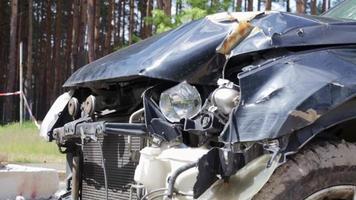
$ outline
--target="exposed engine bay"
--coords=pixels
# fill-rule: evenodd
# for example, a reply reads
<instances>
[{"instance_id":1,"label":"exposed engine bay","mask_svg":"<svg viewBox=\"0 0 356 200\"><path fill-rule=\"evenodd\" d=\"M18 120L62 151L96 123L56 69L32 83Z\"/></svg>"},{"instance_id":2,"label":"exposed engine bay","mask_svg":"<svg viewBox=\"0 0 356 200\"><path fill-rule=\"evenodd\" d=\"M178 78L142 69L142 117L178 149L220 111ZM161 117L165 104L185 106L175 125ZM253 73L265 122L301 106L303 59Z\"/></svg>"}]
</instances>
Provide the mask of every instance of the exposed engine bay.
<instances>
[{"instance_id":1,"label":"exposed engine bay","mask_svg":"<svg viewBox=\"0 0 356 200\"><path fill-rule=\"evenodd\" d=\"M90 95L85 98L75 94L70 98L65 115L73 120L62 127L54 129L51 139L56 141L62 152L74 151L80 143L81 150L75 150L82 158L82 167L85 178L82 183L83 199L90 199L84 189L96 184L103 186L106 190L115 189L107 182L120 172L120 168L116 170L106 165L115 166L119 160L125 163L122 168L132 169L126 172L130 178L124 181L128 185L121 185L123 190L130 191L128 199L150 199L158 195L176 199L185 199L198 198L212 185L218 180L228 181L230 177L252 160L272 150L274 143L244 144L234 147L233 151L225 148L219 137L229 119L229 113L238 106L240 99L239 85L225 79L219 79L217 88L210 86L205 87L201 86L196 87L184 82L175 85L171 83L157 84L150 86L139 95L139 84L135 84L135 89L126 89L127 85L118 86L118 90L100 91L92 91ZM102 181L96 180L95 174L101 174ZM121 98L137 100L120 102ZM273 163L272 157L267 161L265 157L263 162ZM139 108L133 112L131 108ZM138 100L142 95L142 101ZM100 156L103 160L97 160ZM117 178L123 180L122 176ZM119 113L115 108L120 109ZM98 158L93 158L97 154Z\"/></svg>"},{"instance_id":2,"label":"exposed engine bay","mask_svg":"<svg viewBox=\"0 0 356 200\"><path fill-rule=\"evenodd\" d=\"M44 120L41 132L49 141L55 140L61 152L66 153L70 172L68 179L68 195L72 199L229 199L251 199L264 185L277 167L286 162L287 156L295 153L311 140L327 129L356 117L355 105L356 79L349 74L356 74L355 44L349 43L356 40L356 34L351 32L353 22L341 22L334 19L303 17L287 13L271 12L272 13L219 14L195 21L177 29L152 38L98 60L80 69L71 76L64 85L71 90L58 98ZM274 26L270 25L275 21L282 22ZM319 37L320 30L326 37Z\"/></svg>"}]
</instances>

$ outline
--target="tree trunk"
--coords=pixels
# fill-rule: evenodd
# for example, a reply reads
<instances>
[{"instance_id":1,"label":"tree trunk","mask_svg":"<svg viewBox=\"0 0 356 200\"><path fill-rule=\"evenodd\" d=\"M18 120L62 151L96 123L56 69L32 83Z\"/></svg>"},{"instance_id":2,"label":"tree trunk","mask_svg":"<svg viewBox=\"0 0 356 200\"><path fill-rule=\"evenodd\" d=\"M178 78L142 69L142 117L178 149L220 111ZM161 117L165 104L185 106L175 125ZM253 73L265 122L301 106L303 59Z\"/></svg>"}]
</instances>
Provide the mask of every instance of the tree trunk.
<instances>
[{"instance_id":1,"label":"tree trunk","mask_svg":"<svg viewBox=\"0 0 356 200\"><path fill-rule=\"evenodd\" d=\"M144 33L144 25L145 27L144 19L146 18L147 14L147 1L139 1L138 3L138 7L139 11L138 11L140 14L139 23L139 27L140 35L139 33L141 39L145 38Z\"/></svg>"},{"instance_id":2,"label":"tree trunk","mask_svg":"<svg viewBox=\"0 0 356 200\"><path fill-rule=\"evenodd\" d=\"M70 68L70 74L72 74L76 68L78 64L77 60L78 58L78 36L79 24L80 16L79 14L80 0L73 0L72 8L73 12L72 34L71 51L71 56L70 61L71 59Z\"/></svg>"},{"instance_id":3,"label":"tree trunk","mask_svg":"<svg viewBox=\"0 0 356 200\"><path fill-rule=\"evenodd\" d=\"M131 45L133 41L132 40L134 32L134 28L135 24L134 19L134 0L130 0L130 9L129 24L129 45Z\"/></svg>"},{"instance_id":4,"label":"tree trunk","mask_svg":"<svg viewBox=\"0 0 356 200\"><path fill-rule=\"evenodd\" d=\"M100 55L101 50L100 49L100 13L101 15L100 10L101 0L95 0L95 20L94 37L94 46L95 52L94 59L96 59L101 56Z\"/></svg>"},{"instance_id":5,"label":"tree trunk","mask_svg":"<svg viewBox=\"0 0 356 200\"><path fill-rule=\"evenodd\" d=\"M86 28L87 28L88 16L88 0L79 0L81 1L80 6L80 16L81 16L78 34L77 49L78 47L78 56L76 61L77 65L75 69L77 69L77 67L81 66L87 63L88 61L88 55L87 51L85 47L86 45L86 41L85 36L89 37L89 33Z\"/></svg>"},{"instance_id":6,"label":"tree trunk","mask_svg":"<svg viewBox=\"0 0 356 200\"><path fill-rule=\"evenodd\" d=\"M145 18L144 20L143 29L143 38L146 38L152 35L152 24L146 22ZM153 4L152 0L147 0L146 9L146 17L152 17L152 14ZM178 7L180 6L178 5L177 5ZM179 8L178 11L179 13Z\"/></svg>"},{"instance_id":7,"label":"tree trunk","mask_svg":"<svg viewBox=\"0 0 356 200\"><path fill-rule=\"evenodd\" d=\"M311 14L313 15L317 15L317 0L311 0Z\"/></svg>"},{"instance_id":8,"label":"tree trunk","mask_svg":"<svg viewBox=\"0 0 356 200\"><path fill-rule=\"evenodd\" d=\"M176 0L176 14L180 14L182 9L182 0ZM148 3L146 4L148 4L150 0L148 0ZM152 4L151 2L150 4Z\"/></svg>"},{"instance_id":9,"label":"tree trunk","mask_svg":"<svg viewBox=\"0 0 356 200\"><path fill-rule=\"evenodd\" d=\"M3 33L4 28L1 28L0 31L0 38L3 38L1 39L0 40L0 66L3 66L1 67L0 68L0 74L4 74L4 71L7 69L3 69L6 67L5 62L4 53L3 55L4 50L3 49L5 48L3 44L4 44L4 40ZM0 24L3 24L4 12L1 11L5 10L5 6L3 6L3 2L1 0L0 3ZM1 105L0 109L0 113L2 113L0 117L1 120L4 120L3 115L4 115L3 108L3 99L4 98L0 99L0 105ZM0 79L0 91L4 91L5 89L5 81L2 79Z\"/></svg>"},{"instance_id":10,"label":"tree trunk","mask_svg":"<svg viewBox=\"0 0 356 200\"><path fill-rule=\"evenodd\" d=\"M253 11L253 0L248 0L247 12L248 11Z\"/></svg>"},{"instance_id":11,"label":"tree trunk","mask_svg":"<svg viewBox=\"0 0 356 200\"><path fill-rule=\"evenodd\" d=\"M266 11L270 11L272 7L272 0L266 0L265 5L265 9Z\"/></svg>"},{"instance_id":12,"label":"tree trunk","mask_svg":"<svg viewBox=\"0 0 356 200\"><path fill-rule=\"evenodd\" d=\"M290 0L286 0L286 12L290 12Z\"/></svg>"},{"instance_id":13,"label":"tree trunk","mask_svg":"<svg viewBox=\"0 0 356 200\"><path fill-rule=\"evenodd\" d=\"M237 12L241 12L242 10L242 0L236 0L236 10Z\"/></svg>"},{"instance_id":14,"label":"tree trunk","mask_svg":"<svg viewBox=\"0 0 356 200\"><path fill-rule=\"evenodd\" d=\"M28 0L28 35L27 54L27 66L25 84L25 93L29 102L29 103L31 106L33 101L32 88L32 73L33 75L32 69L33 65L32 64L32 59L33 53L32 49L33 39L33 2L32 0Z\"/></svg>"},{"instance_id":15,"label":"tree trunk","mask_svg":"<svg viewBox=\"0 0 356 200\"><path fill-rule=\"evenodd\" d=\"M115 6L115 0L110 0L109 3L108 15L107 20L107 31L105 39L105 50L104 48L105 53L104 53L105 55L111 52L112 48L111 50L112 31L113 27L112 22L113 17L112 17L114 13L115 9L114 4Z\"/></svg>"},{"instance_id":16,"label":"tree trunk","mask_svg":"<svg viewBox=\"0 0 356 200\"><path fill-rule=\"evenodd\" d=\"M52 54L52 32L51 28L52 20L51 1L46 1L46 48L45 52L46 52L45 58L46 62L46 84L47 88L46 92L47 98L47 102L46 100L47 106L45 107L49 107L51 103L52 99L51 99L53 91L53 68L51 60L53 59Z\"/></svg>"},{"instance_id":17,"label":"tree trunk","mask_svg":"<svg viewBox=\"0 0 356 200\"><path fill-rule=\"evenodd\" d=\"M117 15L115 17L116 21L115 26L115 30L114 43L115 47L120 45L120 41L121 25L121 16L122 10L121 12L122 6L122 0L119 0L117 6L117 13L116 11Z\"/></svg>"},{"instance_id":18,"label":"tree trunk","mask_svg":"<svg viewBox=\"0 0 356 200\"><path fill-rule=\"evenodd\" d=\"M158 0L156 1L157 3L157 9L163 10L164 5L163 1L165 0Z\"/></svg>"},{"instance_id":19,"label":"tree trunk","mask_svg":"<svg viewBox=\"0 0 356 200\"><path fill-rule=\"evenodd\" d=\"M166 0L162 1L164 2L164 9L163 7L164 12L167 16L171 16L171 2L172 4L171 0Z\"/></svg>"},{"instance_id":20,"label":"tree trunk","mask_svg":"<svg viewBox=\"0 0 356 200\"><path fill-rule=\"evenodd\" d=\"M330 4L330 0L323 0L322 3L322 12L323 12L327 11L330 5L328 4Z\"/></svg>"},{"instance_id":21,"label":"tree trunk","mask_svg":"<svg viewBox=\"0 0 356 200\"><path fill-rule=\"evenodd\" d=\"M94 28L95 24L94 14L94 0L88 0L88 6L87 10L88 18L87 16L88 22L88 54L89 62L93 62L95 60L95 56L94 35Z\"/></svg>"},{"instance_id":22,"label":"tree trunk","mask_svg":"<svg viewBox=\"0 0 356 200\"><path fill-rule=\"evenodd\" d=\"M38 53L38 58L40 61L35 69L35 74L37 71L39 75L37 79L34 79L36 83L36 87L40 86L39 89L35 89L37 102L36 103L36 108L39 108L38 112L41 117L43 113L44 114L42 107L46 107L48 101L47 98L47 87L43 85L40 84L42 83L46 83L47 61L47 56L45 52L47 51L47 35L46 37L47 31L47 15L45 11L47 10L47 2L41 2L40 15L39 14L40 28L41 33L40 42L40 50ZM37 62L33 62L36 63L37 65Z\"/></svg>"},{"instance_id":23,"label":"tree trunk","mask_svg":"<svg viewBox=\"0 0 356 200\"><path fill-rule=\"evenodd\" d=\"M301 13L299 14L305 13L305 1L303 0L296 0L296 9L297 13Z\"/></svg>"},{"instance_id":24,"label":"tree trunk","mask_svg":"<svg viewBox=\"0 0 356 200\"><path fill-rule=\"evenodd\" d=\"M164 11L165 15L170 16L171 16L171 6L172 0L157 0L157 8Z\"/></svg>"},{"instance_id":25,"label":"tree trunk","mask_svg":"<svg viewBox=\"0 0 356 200\"><path fill-rule=\"evenodd\" d=\"M122 3L123 3L122 6L122 29L121 27L122 31L122 44L125 45L125 27L126 23L125 25L126 21L126 8L125 10L126 6L126 0L123 0Z\"/></svg>"},{"instance_id":26,"label":"tree trunk","mask_svg":"<svg viewBox=\"0 0 356 200\"><path fill-rule=\"evenodd\" d=\"M62 28L61 24L62 20L62 0L56 0L56 16L55 27L54 46L53 52L54 62L53 67L55 68L54 71L54 86L52 99L56 99L54 98L58 95L59 89L59 85L61 85L60 80L62 80L62 71L63 65L60 58L61 45Z\"/></svg>"},{"instance_id":27,"label":"tree trunk","mask_svg":"<svg viewBox=\"0 0 356 200\"><path fill-rule=\"evenodd\" d=\"M62 78L60 81L60 83L64 83L65 79L69 76L71 71L71 66L72 44L73 38L72 40L73 35L72 35L74 27L73 26L73 4L75 4L76 0L72 0L74 1L65 1L65 11L68 12L67 19L66 17L65 21L69 21L69 25L64 29L66 29L65 56L65 67L62 71ZM60 93L62 93L62 88L60 84Z\"/></svg>"},{"instance_id":28,"label":"tree trunk","mask_svg":"<svg viewBox=\"0 0 356 200\"><path fill-rule=\"evenodd\" d=\"M15 90L16 72L16 65L17 67L16 56L17 52L16 51L17 34L18 12L18 1L16 0L12 0L11 3L11 11L10 32L10 39L9 60L8 70L7 83L7 92L12 92ZM13 98L11 97L7 97L5 101L4 111L6 117L6 121L9 122L14 119L13 118L14 111Z\"/></svg>"}]
</instances>

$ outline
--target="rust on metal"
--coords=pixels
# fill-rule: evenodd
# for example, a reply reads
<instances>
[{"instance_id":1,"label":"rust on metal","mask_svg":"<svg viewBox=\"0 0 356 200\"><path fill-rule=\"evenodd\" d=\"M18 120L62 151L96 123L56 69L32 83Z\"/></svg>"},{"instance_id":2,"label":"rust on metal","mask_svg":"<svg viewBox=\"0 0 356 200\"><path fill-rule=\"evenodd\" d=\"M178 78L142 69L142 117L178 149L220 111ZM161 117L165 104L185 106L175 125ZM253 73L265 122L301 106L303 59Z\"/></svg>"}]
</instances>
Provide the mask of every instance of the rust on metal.
<instances>
[{"instance_id":1,"label":"rust on metal","mask_svg":"<svg viewBox=\"0 0 356 200\"><path fill-rule=\"evenodd\" d=\"M296 110L292 111L290 115L296 117L300 118L310 123L311 123L317 120L320 116L320 114L318 114L316 110L312 109L308 109L306 112L302 111L300 111Z\"/></svg>"},{"instance_id":2,"label":"rust on metal","mask_svg":"<svg viewBox=\"0 0 356 200\"><path fill-rule=\"evenodd\" d=\"M234 47L240 42L250 33L253 28L253 27L250 22L244 21L242 21L238 23L238 24L235 28L224 40L221 45L217 48L217 52L223 54L227 55L230 54L231 51L233 47Z\"/></svg>"}]
</instances>

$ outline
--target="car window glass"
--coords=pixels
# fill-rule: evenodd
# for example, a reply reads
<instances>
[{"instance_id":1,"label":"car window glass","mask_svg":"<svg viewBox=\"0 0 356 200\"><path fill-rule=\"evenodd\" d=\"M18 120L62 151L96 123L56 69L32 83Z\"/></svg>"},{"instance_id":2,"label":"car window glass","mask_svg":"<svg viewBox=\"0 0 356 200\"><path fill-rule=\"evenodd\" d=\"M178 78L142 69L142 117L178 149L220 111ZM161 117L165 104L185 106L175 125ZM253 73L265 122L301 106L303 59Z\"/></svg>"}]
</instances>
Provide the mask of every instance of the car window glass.
<instances>
[{"instance_id":1,"label":"car window glass","mask_svg":"<svg viewBox=\"0 0 356 200\"><path fill-rule=\"evenodd\" d=\"M356 20L356 0L346 0L345 2L341 3L341 4L323 15L324 16L334 18L343 19L347 19Z\"/></svg>"}]
</instances>

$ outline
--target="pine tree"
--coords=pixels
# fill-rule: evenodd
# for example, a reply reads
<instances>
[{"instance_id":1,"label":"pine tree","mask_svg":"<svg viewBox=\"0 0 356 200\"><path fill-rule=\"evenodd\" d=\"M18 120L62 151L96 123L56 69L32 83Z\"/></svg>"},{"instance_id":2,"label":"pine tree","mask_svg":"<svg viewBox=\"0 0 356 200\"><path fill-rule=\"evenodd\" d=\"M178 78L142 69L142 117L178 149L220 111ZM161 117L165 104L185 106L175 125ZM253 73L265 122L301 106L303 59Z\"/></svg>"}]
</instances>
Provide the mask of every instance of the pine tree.
<instances>
[{"instance_id":1,"label":"pine tree","mask_svg":"<svg viewBox=\"0 0 356 200\"><path fill-rule=\"evenodd\" d=\"M112 24L113 16L115 9L114 4L115 6L115 1L113 0L109 0L108 12L107 21L107 30L105 39L104 52L105 55L111 52L111 46L112 34L113 26Z\"/></svg>"},{"instance_id":2,"label":"pine tree","mask_svg":"<svg viewBox=\"0 0 356 200\"><path fill-rule=\"evenodd\" d=\"M32 76L33 72L32 69L33 63L32 65L33 51L33 47L32 49L33 43L33 2L32 0L28 0L28 33L27 52L27 66L25 84L25 93L28 99L30 104L32 103Z\"/></svg>"},{"instance_id":3,"label":"pine tree","mask_svg":"<svg viewBox=\"0 0 356 200\"><path fill-rule=\"evenodd\" d=\"M95 39L94 34L95 30L95 17L94 19L95 11L94 5L95 1L93 0L88 0L88 5L87 11L88 17L88 54L89 62L93 62L95 59Z\"/></svg>"},{"instance_id":4,"label":"pine tree","mask_svg":"<svg viewBox=\"0 0 356 200\"><path fill-rule=\"evenodd\" d=\"M266 0L265 5L265 9L266 11L270 11L272 7L272 0Z\"/></svg>"},{"instance_id":5,"label":"pine tree","mask_svg":"<svg viewBox=\"0 0 356 200\"><path fill-rule=\"evenodd\" d=\"M56 9L55 30L54 38L53 57L54 77L54 85L52 95L51 99L55 99L58 94L58 91L61 84L60 81L62 78L62 70L63 66L61 62L60 52L61 50L62 27L62 0L56 0Z\"/></svg>"},{"instance_id":6,"label":"pine tree","mask_svg":"<svg viewBox=\"0 0 356 200\"><path fill-rule=\"evenodd\" d=\"M11 12L10 33L10 40L9 59L9 63L7 73L8 71L7 82L7 91L11 92L15 90L15 83L16 77L15 79L17 64L16 58L17 52L17 36L18 14L18 1L16 0L11 0ZM13 98L11 97L7 97L5 102L4 111L6 118L5 120L8 122L12 120L13 120L14 109L13 108Z\"/></svg>"}]
</instances>

